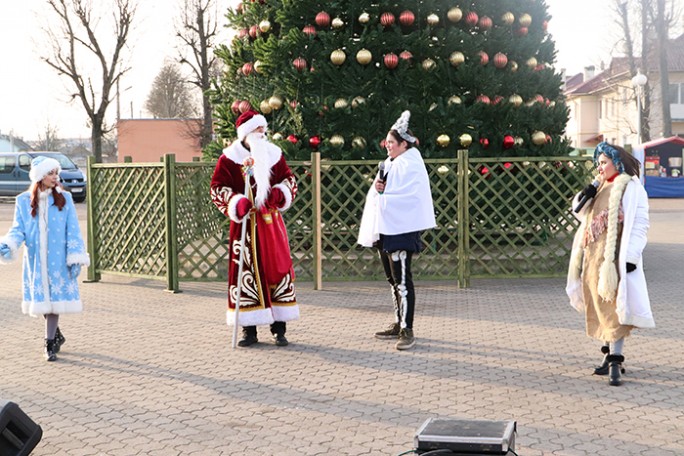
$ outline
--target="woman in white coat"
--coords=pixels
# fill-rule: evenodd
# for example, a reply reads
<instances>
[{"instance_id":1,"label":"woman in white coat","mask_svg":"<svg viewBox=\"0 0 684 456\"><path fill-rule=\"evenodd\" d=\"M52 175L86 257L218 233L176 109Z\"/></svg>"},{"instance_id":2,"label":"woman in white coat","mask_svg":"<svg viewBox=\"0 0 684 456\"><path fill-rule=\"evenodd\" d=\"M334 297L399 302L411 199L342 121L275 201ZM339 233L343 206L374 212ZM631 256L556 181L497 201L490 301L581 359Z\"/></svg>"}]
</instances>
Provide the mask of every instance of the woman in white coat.
<instances>
[{"instance_id":1,"label":"woman in white coat","mask_svg":"<svg viewBox=\"0 0 684 456\"><path fill-rule=\"evenodd\" d=\"M82 312L82 307L77 280L82 265L89 266L89 258L82 239L75 207L70 193L63 191L59 181L60 163L51 158L40 156L32 160L29 176L32 183L27 191L17 196L13 224L6 236L0 239L0 262L7 263L15 259L18 250L24 242L26 246L23 257L22 312L34 316L43 315L45 319L45 346L44 356L47 361L55 361L57 353L65 340L58 327L60 314Z\"/></svg>"},{"instance_id":2,"label":"woman in white coat","mask_svg":"<svg viewBox=\"0 0 684 456\"><path fill-rule=\"evenodd\" d=\"M640 163L621 147L602 142L596 148L594 158L599 174L595 183L588 186L574 198L573 207L577 211L579 202L583 199L589 201L576 214L581 223L574 239L566 290L572 306L579 311L585 313L586 331L588 336L602 341L603 362L593 372L598 375L609 375L609 385L615 386L621 385L624 359L623 350L624 341L634 328L654 328L655 324L651 310L643 267L642 254L647 242L647 231L649 226L648 197L639 179Z\"/></svg>"}]
</instances>

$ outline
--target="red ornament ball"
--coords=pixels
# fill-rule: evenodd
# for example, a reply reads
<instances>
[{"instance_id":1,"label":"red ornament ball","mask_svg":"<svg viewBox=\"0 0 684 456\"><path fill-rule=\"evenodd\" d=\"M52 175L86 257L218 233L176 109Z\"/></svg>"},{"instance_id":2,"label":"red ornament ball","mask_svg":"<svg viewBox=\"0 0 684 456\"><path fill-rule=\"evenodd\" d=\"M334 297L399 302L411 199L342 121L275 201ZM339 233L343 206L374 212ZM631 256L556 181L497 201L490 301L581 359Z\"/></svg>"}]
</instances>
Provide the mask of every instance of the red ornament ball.
<instances>
[{"instance_id":1,"label":"red ornament ball","mask_svg":"<svg viewBox=\"0 0 684 456\"><path fill-rule=\"evenodd\" d=\"M398 66L398 62L399 60L397 55L393 53L389 53L384 56L384 63L387 68L391 70L396 68Z\"/></svg>"},{"instance_id":2,"label":"red ornament ball","mask_svg":"<svg viewBox=\"0 0 684 456\"><path fill-rule=\"evenodd\" d=\"M495 54L493 61L495 67L501 69L505 68L508 62L508 59L506 55L500 52Z\"/></svg>"},{"instance_id":3,"label":"red ornament ball","mask_svg":"<svg viewBox=\"0 0 684 456\"><path fill-rule=\"evenodd\" d=\"M231 111L236 115L240 113L239 106L241 102L240 100L236 100L232 103L231 107Z\"/></svg>"},{"instance_id":4,"label":"red ornament ball","mask_svg":"<svg viewBox=\"0 0 684 456\"><path fill-rule=\"evenodd\" d=\"M474 12L472 11L466 14L465 20L466 24L472 27L473 27L478 23L479 19L478 15Z\"/></svg>"},{"instance_id":5,"label":"red ornament ball","mask_svg":"<svg viewBox=\"0 0 684 456\"><path fill-rule=\"evenodd\" d=\"M316 24L320 27L328 27L330 24L331 20L330 16L327 12L321 11L316 15L315 20Z\"/></svg>"},{"instance_id":6,"label":"red ornament ball","mask_svg":"<svg viewBox=\"0 0 684 456\"><path fill-rule=\"evenodd\" d=\"M515 144L515 140L513 136L509 135L505 135L503 139L503 147L504 149L508 149L512 148Z\"/></svg>"},{"instance_id":7,"label":"red ornament ball","mask_svg":"<svg viewBox=\"0 0 684 456\"><path fill-rule=\"evenodd\" d=\"M402 60L410 61L413 57L412 53L408 51L404 51L400 53L399 56Z\"/></svg>"},{"instance_id":8,"label":"red ornament ball","mask_svg":"<svg viewBox=\"0 0 684 456\"><path fill-rule=\"evenodd\" d=\"M528 28L526 27L520 27L515 32L517 36L526 36L528 33Z\"/></svg>"},{"instance_id":9,"label":"red ornament ball","mask_svg":"<svg viewBox=\"0 0 684 456\"><path fill-rule=\"evenodd\" d=\"M251 62L247 62L243 64L242 69L242 73L246 76L248 76L253 72L254 68L253 64Z\"/></svg>"},{"instance_id":10,"label":"red ornament ball","mask_svg":"<svg viewBox=\"0 0 684 456\"><path fill-rule=\"evenodd\" d=\"M297 57L297 58L293 60L293 65L297 70L301 72L302 71L306 68L307 64L307 63L305 59L301 57Z\"/></svg>"},{"instance_id":11,"label":"red ornament ball","mask_svg":"<svg viewBox=\"0 0 684 456\"><path fill-rule=\"evenodd\" d=\"M483 30L486 31L491 29L493 25L493 23L492 19L487 16L483 16L479 19L478 23L478 27Z\"/></svg>"},{"instance_id":12,"label":"red ornament ball","mask_svg":"<svg viewBox=\"0 0 684 456\"><path fill-rule=\"evenodd\" d=\"M393 25L395 21L395 17L392 13L386 12L382 14L380 18L380 22L383 26L387 27Z\"/></svg>"},{"instance_id":13,"label":"red ornament ball","mask_svg":"<svg viewBox=\"0 0 684 456\"><path fill-rule=\"evenodd\" d=\"M482 148L487 149L489 146L489 140L486 138L480 138L480 140L479 141L482 147Z\"/></svg>"},{"instance_id":14,"label":"red ornament ball","mask_svg":"<svg viewBox=\"0 0 684 456\"><path fill-rule=\"evenodd\" d=\"M296 144L299 140L299 139L296 135L292 134L290 134L287 138L287 140L293 144Z\"/></svg>"},{"instance_id":15,"label":"red ornament ball","mask_svg":"<svg viewBox=\"0 0 684 456\"><path fill-rule=\"evenodd\" d=\"M237 36L241 39L247 37L249 34L249 29L245 28L239 30Z\"/></svg>"},{"instance_id":16,"label":"red ornament ball","mask_svg":"<svg viewBox=\"0 0 684 456\"><path fill-rule=\"evenodd\" d=\"M312 37L316 35L316 30L314 26L312 25L305 25L302 30L304 34L308 35L308 36Z\"/></svg>"},{"instance_id":17,"label":"red ornament ball","mask_svg":"<svg viewBox=\"0 0 684 456\"><path fill-rule=\"evenodd\" d=\"M480 56L480 64L484 66L485 65L487 65L489 61L489 57L487 53L483 51L481 51L477 54Z\"/></svg>"},{"instance_id":18,"label":"red ornament ball","mask_svg":"<svg viewBox=\"0 0 684 456\"><path fill-rule=\"evenodd\" d=\"M400 24L407 27L413 25L414 21L415 21L415 17L414 13L409 10L405 10L400 14L399 19Z\"/></svg>"},{"instance_id":19,"label":"red ornament ball","mask_svg":"<svg viewBox=\"0 0 684 456\"><path fill-rule=\"evenodd\" d=\"M318 136L314 136L309 139L309 146L313 149L317 149L319 146L321 142L321 138Z\"/></svg>"},{"instance_id":20,"label":"red ornament ball","mask_svg":"<svg viewBox=\"0 0 684 456\"><path fill-rule=\"evenodd\" d=\"M238 108L239 112L242 113L246 112L252 109L252 107L249 101L245 100L244 100L239 103Z\"/></svg>"},{"instance_id":21,"label":"red ornament ball","mask_svg":"<svg viewBox=\"0 0 684 456\"><path fill-rule=\"evenodd\" d=\"M258 36L259 32L259 29L257 25L254 25L249 28L249 36L253 39L254 39Z\"/></svg>"},{"instance_id":22,"label":"red ornament ball","mask_svg":"<svg viewBox=\"0 0 684 456\"><path fill-rule=\"evenodd\" d=\"M489 97L485 95L481 94L483 95L479 95L476 99L476 102L487 104L490 104L491 101Z\"/></svg>"}]
</instances>

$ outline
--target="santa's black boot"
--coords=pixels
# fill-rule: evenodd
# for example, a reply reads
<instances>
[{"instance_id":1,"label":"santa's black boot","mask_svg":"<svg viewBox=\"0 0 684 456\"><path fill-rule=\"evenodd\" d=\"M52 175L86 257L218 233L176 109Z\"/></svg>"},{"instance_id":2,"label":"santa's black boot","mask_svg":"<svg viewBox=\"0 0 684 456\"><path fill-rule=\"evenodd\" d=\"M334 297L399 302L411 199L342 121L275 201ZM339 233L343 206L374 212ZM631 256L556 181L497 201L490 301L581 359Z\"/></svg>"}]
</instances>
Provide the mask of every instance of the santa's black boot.
<instances>
[{"instance_id":1,"label":"santa's black boot","mask_svg":"<svg viewBox=\"0 0 684 456\"><path fill-rule=\"evenodd\" d=\"M236 344L240 347L248 347L258 342L256 326L247 326L242 328L242 339Z\"/></svg>"},{"instance_id":2,"label":"santa's black boot","mask_svg":"<svg viewBox=\"0 0 684 456\"><path fill-rule=\"evenodd\" d=\"M622 368L622 364L624 361L624 356L620 355L608 355L609 371L609 386L619 386L623 384L621 376Z\"/></svg>"}]
</instances>

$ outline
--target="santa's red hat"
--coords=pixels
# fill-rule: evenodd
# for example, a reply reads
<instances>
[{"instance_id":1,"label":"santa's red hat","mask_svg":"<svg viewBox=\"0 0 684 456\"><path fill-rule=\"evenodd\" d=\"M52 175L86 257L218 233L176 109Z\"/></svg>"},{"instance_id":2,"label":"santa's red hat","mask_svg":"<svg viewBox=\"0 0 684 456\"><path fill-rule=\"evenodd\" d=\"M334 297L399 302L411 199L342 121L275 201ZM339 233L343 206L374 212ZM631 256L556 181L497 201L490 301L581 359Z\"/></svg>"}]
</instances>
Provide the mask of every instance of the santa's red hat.
<instances>
[{"instance_id":1,"label":"santa's red hat","mask_svg":"<svg viewBox=\"0 0 684 456\"><path fill-rule=\"evenodd\" d=\"M250 110L241 114L236 121L237 135L239 140L241 141L250 133L259 127L267 127L267 121L265 117L252 110Z\"/></svg>"}]
</instances>

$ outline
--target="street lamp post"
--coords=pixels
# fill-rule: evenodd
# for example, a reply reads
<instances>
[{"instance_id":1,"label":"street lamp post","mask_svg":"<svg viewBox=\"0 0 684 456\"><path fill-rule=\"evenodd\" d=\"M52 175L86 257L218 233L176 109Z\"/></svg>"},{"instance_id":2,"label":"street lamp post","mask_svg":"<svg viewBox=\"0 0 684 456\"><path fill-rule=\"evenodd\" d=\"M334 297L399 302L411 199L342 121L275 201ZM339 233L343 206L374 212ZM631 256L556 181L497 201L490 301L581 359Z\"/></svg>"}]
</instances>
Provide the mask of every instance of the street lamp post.
<instances>
[{"instance_id":1,"label":"street lamp post","mask_svg":"<svg viewBox=\"0 0 684 456\"><path fill-rule=\"evenodd\" d=\"M633 77L631 81L635 91L637 102L637 129L638 143L641 144L643 143L642 132L642 107L641 100L643 92L644 87L647 82L647 77L638 70L637 69L637 74Z\"/></svg>"}]
</instances>

